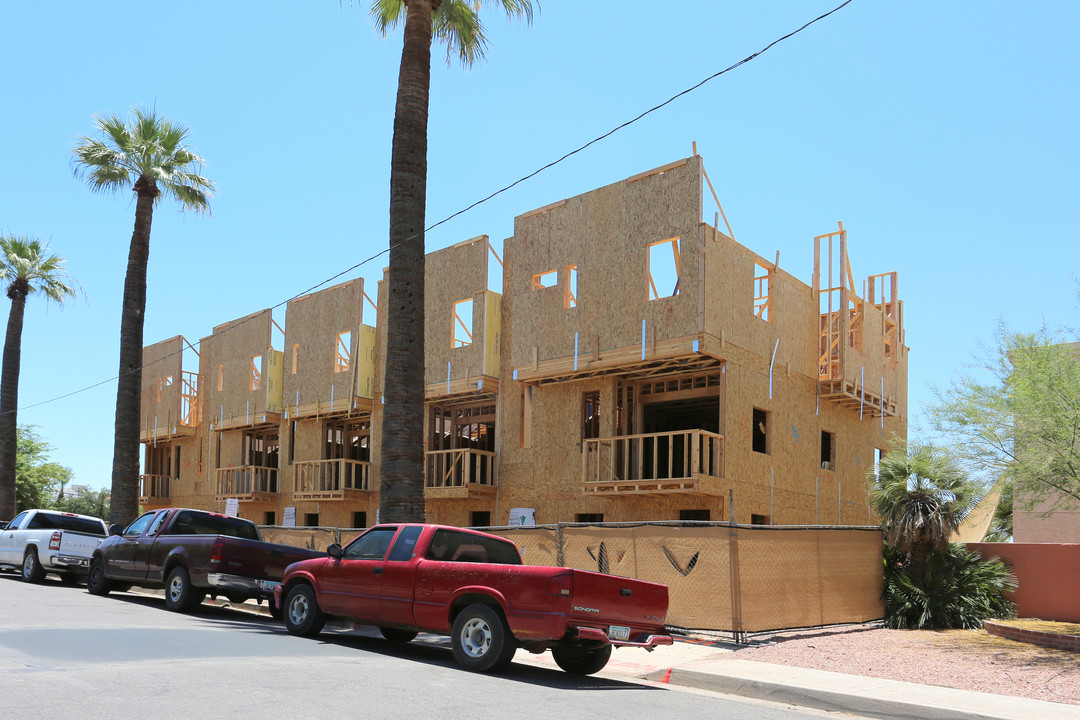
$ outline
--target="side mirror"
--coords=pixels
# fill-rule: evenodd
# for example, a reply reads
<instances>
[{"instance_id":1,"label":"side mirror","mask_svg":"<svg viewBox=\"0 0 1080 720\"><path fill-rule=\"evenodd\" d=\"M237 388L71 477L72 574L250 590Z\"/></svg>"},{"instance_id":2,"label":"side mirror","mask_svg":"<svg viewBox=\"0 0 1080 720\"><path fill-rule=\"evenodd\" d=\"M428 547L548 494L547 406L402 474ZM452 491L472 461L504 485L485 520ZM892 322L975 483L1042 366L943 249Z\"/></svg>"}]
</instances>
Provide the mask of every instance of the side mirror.
<instances>
[{"instance_id":1,"label":"side mirror","mask_svg":"<svg viewBox=\"0 0 1080 720\"><path fill-rule=\"evenodd\" d=\"M122 535L123 531L123 526L117 524L113 524L109 526L109 535Z\"/></svg>"},{"instance_id":2,"label":"side mirror","mask_svg":"<svg viewBox=\"0 0 1080 720\"><path fill-rule=\"evenodd\" d=\"M341 545L337 543L333 543L327 547L327 552L330 557L337 559L341 559L343 555L343 551Z\"/></svg>"}]
</instances>

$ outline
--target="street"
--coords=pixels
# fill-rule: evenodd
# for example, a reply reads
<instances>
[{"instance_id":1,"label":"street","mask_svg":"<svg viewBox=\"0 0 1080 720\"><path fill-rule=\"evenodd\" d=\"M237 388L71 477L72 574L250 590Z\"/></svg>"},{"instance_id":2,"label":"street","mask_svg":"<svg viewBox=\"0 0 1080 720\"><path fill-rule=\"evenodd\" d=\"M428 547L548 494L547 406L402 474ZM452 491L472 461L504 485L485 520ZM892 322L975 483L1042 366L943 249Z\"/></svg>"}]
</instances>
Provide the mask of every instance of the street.
<instances>
[{"instance_id":1,"label":"street","mask_svg":"<svg viewBox=\"0 0 1080 720\"><path fill-rule=\"evenodd\" d=\"M764 720L803 718L822 714L604 676L580 677L518 661L502 675L481 675L463 671L454 663L447 638L425 635L406 645L395 645L372 634L331 625L316 639L295 638L268 617L234 609L204 605L191 616L168 612L161 598L130 593L91 597L83 586L65 587L51 577L41 585L28 585L13 574L1 574L0 585L0 706L3 717L104 719L169 717L176 718L275 716L299 717L458 718L540 717L563 718L629 717L680 718L710 716Z\"/></svg>"}]
</instances>

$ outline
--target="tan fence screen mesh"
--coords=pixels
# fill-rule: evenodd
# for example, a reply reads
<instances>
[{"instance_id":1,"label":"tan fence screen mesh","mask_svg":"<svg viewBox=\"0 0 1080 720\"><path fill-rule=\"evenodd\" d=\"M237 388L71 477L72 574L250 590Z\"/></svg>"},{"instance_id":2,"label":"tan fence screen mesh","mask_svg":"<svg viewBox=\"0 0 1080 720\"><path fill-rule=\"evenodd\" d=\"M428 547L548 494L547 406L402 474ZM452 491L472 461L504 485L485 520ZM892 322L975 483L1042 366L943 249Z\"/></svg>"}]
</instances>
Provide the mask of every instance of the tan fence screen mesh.
<instances>
[{"instance_id":1,"label":"tan fence screen mesh","mask_svg":"<svg viewBox=\"0 0 1080 720\"><path fill-rule=\"evenodd\" d=\"M703 525L642 524L638 525L542 526L492 530L516 543L526 564L571 567L662 583L669 587L668 626L737 632L750 632L867 621L882 618L882 536L877 528L774 528ZM322 550L333 541L344 544L363 531L318 528L263 528L264 540Z\"/></svg>"}]
</instances>

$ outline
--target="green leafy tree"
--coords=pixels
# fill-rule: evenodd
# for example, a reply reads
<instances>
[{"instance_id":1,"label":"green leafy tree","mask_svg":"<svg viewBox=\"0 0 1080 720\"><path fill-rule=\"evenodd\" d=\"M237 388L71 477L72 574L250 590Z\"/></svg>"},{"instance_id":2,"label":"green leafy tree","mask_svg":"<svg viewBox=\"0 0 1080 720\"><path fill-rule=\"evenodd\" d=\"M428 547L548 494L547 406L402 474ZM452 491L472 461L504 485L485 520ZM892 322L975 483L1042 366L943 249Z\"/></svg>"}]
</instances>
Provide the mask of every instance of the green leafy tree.
<instances>
[{"instance_id":1,"label":"green leafy tree","mask_svg":"<svg viewBox=\"0 0 1080 720\"><path fill-rule=\"evenodd\" d=\"M95 490L83 487L78 489L73 493L67 494L63 499L56 502L55 508L63 511L103 518L109 517L110 505L110 495L107 489Z\"/></svg>"},{"instance_id":2,"label":"green leafy tree","mask_svg":"<svg viewBox=\"0 0 1080 720\"><path fill-rule=\"evenodd\" d=\"M1005 482L993 519L984 541L989 542L1010 542L1013 535L1013 487L1011 482Z\"/></svg>"},{"instance_id":3,"label":"green leafy tree","mask_svg":"<svg viewBox=\"0 0 1080 720\"><path fill-rule=\"evenodd\" d=\"M29 295L37 294L62 305L65 299L75 296L74 284L67 275L63 258L48 252L48 247L35 238L5 234L0 236L0 283L6 283L6 292L11 304L4 346L2 370L0 374L0 518L13 518L16 502L16 477L18 389L21 361L21 341L26 302Z\"/></svg>"},{"instance_id":4,"label":"green leafy tree","mask_svg":"<svg viewBox=\"0 0 1080 720\"><path fill-rule=\"evenodd\" d=\"M885 601L886 625L898 628L976 628L984 617L1011 617L1013 607L1005 598L1005 593L1015 588L1015 581L999 559L985 560L958 543L949 544L949 538L982 496L979 486L970 482L952 455L930 445L913 445L892 450L881 460L876 474L870 473L870 496L872 508L881 518L885 536L883 597Z\"/></svg>"},{"instance_id":5,"label":"green leafy tree","mask_svg":"<svg viewBox=\"0 0 1080 720\"><path fill-rule=\"evenodd\" d=\"M936 402L928 407L933 428L952 443L965 465L974 473L1005 479L1021 506L1029 509L1039 503L1045 508L1080 507L1080 343L1064 343L1061 335L1044 328L1033 334L1013 333L1000 323L994 349L983 353L979 363L982 373L965 372L944 390L935 390Z\"/></svg>"},{"instance_id":6,"label":"green leafy tree","mask_svg":"<svg viewBox=\"0 0 1080 720\"><path fill-rule=\"evenodd\" d=\"M427 166L427 137L432 37L447 43L447 62L455 55L466 68L483 57L487 41L479 15L486 4L500 7L509 18L522 18L531 23L534 8L529 0L373 0L370 13L378 30L385 35L403 21L404 37L395 110L390 179L390 219L386 363L380 470L380 508L383 521L421 521L425 518L423 429L424 405L424 334L425 218Z\"/></svg>"},{"instance_id":7,"label":"green leafy tree","mask_svg":"<svg viewBox=\"0 0 1080 720\"><path fill-rule=\"evenodd\" d=\"M60 479L69 480L71 475L70 469L49 460L49 454L53 448L30 427L22 426L17 428L16 487L16 512L36 508L51 508Z\"/></svg>"},{"instance_id":8,"label":"green leafy tree","mask_svg":"<svg viewBox=\"0 0 1080 720\"><path fill-rule=\"evenodd\" d=\"M951 456L929 444L894 449L882 458L876 474L871 473L870 498L872 508L882 520L886 541L908 558L908 575L917 586L924 586L926 559L933 552L943 552L948 549L950 535L956 532L961 521L977 502L976 491Z\"/></svg>"},{"instance_id":9,"label":"green leafy tree","mask_svg":"<svg viewBox=\"0 0 1080 720\"><path fill-rule=\"evenodd\" d=\"M99 137L81 136L72 152L75 176L84 179L94 192L115 192L130 188L136 195L135 222L131 239L122 305L110 517L111 522L125 524L137 515L139 487L139 427L144 315L146 303L146 278L153 209L163 198L172 197L184 208L200 212L208 210L214 183L201 175L202 159L185 142L189 129L157 115L155 111L135 108L130 122L113 115L93 117Z\"/></svg>"}]
</instances>

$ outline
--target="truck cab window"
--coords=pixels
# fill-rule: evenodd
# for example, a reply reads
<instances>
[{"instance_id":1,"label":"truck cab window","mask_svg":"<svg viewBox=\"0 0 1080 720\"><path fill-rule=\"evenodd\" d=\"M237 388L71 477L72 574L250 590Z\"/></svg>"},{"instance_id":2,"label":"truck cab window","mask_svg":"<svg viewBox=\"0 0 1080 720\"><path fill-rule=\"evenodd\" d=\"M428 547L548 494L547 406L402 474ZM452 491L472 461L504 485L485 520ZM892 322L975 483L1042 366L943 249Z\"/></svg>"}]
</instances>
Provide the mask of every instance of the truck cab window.
<instances>
[{"instance_id":1,"label":"truck cab window","mask_svg":"<svg viewBox=\"0 0 1080 720\"><path fill-rule=\"evenodd\" d=\"M346 548L343 557L350 559L356 559L381 560L385 558L388 549L397 530L396 526L389 528L379 528L371 530L360 536Z\"/></svg>"},{"instance_id":2,"label":"truck cab window","mask_svg":"<svg viewBox=\"0 0 1080 720\"><path fill-rule=\"evenodd\" d=\"M138 536L142 534L156 515L157 514L152 512L143 515L128 526L123 533L126 537Z\"/></svg>"},{"instance_id":3,"label":"truck cab window","mask_svg":"<svg viewBox=\"0 0 1080 720\"><path fill-rule=\"evenodd\" d=\"M422 527L416 526L409 526L402 530L394 544L387 561L407 561L411 559L418 539L423 529Z\"/></svg>"}]
</instances>

